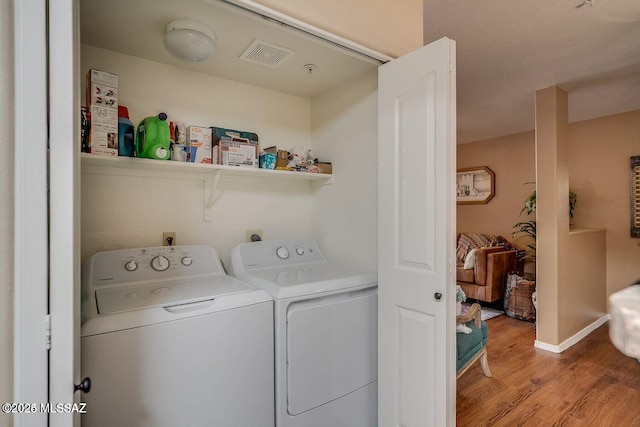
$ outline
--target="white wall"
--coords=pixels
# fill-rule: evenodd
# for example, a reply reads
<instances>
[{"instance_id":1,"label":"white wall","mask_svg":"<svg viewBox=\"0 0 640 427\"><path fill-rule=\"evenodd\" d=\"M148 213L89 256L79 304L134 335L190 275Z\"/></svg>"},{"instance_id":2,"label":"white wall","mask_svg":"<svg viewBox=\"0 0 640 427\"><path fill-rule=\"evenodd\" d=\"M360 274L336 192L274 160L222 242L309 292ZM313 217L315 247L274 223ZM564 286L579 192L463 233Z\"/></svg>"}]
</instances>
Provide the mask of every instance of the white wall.
<instances>
[{"instance_id":1,"label":"white wall","mask_svg":"<svg viewBox=\"0 0 640 427\"><path fill-rule=\"evenodd\" d=\"M377 151L378 140L377 125L377 69L312 100L312 133L314 149L320 160L328 159L333 163L334 184L319 188L312 200L313 234L325 254L331 261L347 263L359 267L377 271L377 173L378 166Z\"/></svg>"},{"instance_id":2,"label":"white wall","mask_svg":"<svg viewBox=\"0 0 640 427\"><path fill-rule=\"evenodd\" d=\"M0 77L0 109L3 113L0 117L0 150L2 154L0 158L0 231L0 296L0 352L0 402L13 402L13 397L13 283L13 238L14 232L13 213L14 205L13 201L14 193L13 165L14 159L14 136L13 95L13 13L12 0L0 0ZM0 425L8 426L12 425L12 416L2 413L0 417Z\"/></svg>"},{"instance_id":3,"label":"white wall","mask_svg":"<svg viewBox=\"0 0 640 427\"><path fill-rule=\"evenodd\" d=\"M176 231L178 244L208 244L214 246L227 266L231 248L245 241L245 230L263 228L265 239L294 238L312 238L311 200L313 191L309 183L273 179L227 178L221 180L222 196L214 206L212 223L205 223L203 217L204 197L202 180L128 176L123 168L122 175L82 174L82 260L98 251L147 246L161 245L163 231ZM82 45L81 67L83 75L92 67L119 75L118 102L128 107L132 121L136 124L144 117L165 111L171 120L179 120L198 125L224 127L256 132L259 136L262 147L273 145L288 149L295 145L311 146L310 100L112 52Z\"/></svg>"}]
</instances>

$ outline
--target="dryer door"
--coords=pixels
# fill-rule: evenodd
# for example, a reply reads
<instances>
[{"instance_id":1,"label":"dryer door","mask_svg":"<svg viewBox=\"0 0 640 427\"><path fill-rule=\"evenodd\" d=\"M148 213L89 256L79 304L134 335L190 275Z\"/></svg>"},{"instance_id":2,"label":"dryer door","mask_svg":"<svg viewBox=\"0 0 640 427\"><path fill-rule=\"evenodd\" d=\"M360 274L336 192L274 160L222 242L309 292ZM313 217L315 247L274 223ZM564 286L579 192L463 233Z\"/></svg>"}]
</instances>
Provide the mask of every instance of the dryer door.
<instances>
[{"instance_id":1,"label":"dryer door","mask_svg":"<svg viewBox=\"0 0 640 427\"><path fill-rule=\"evenodd\" d=\"M332 401L361 388L377 380L377 288L358 291L292 303L287 310L287 367L288 411L290 415L297 415Z\"/></svg>"}]
</instances>

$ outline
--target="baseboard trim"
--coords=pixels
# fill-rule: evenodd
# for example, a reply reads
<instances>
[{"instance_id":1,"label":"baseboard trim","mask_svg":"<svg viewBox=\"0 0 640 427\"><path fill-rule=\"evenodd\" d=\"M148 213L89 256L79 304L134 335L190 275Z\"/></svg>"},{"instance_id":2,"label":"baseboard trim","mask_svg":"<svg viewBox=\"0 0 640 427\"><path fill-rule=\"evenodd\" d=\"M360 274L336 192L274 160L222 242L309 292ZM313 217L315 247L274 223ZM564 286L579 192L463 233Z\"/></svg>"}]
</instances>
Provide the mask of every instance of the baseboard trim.
<instances>
[{"instance_id":1,"label":"baseboard trim","mask_svg":"<svg viewBox=\"0 0 640 427\"><path fill-rule=\"evenodd\" d=\"M539 349L555 353L561 353L574 345L583 339L596 329L608 321L610 317L608 313L604 315L574 335L563 342L559 345L553 345L537 340L535 342L534 346Z\"/></svg>"}]
</instances>

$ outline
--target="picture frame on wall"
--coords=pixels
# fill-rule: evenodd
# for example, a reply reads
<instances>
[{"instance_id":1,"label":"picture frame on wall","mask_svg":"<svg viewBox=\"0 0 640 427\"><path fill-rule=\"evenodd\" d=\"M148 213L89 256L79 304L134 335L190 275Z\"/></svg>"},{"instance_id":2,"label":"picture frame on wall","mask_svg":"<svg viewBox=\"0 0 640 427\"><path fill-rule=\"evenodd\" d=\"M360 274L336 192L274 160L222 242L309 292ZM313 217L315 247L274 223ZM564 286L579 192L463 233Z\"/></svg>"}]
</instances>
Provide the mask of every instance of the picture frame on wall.
<instances>
[{"instance_id":1,"label":"picture frame on wall","mask_svg":"<svg viewBox=\"0 0 640 427\"><path fill-rule=\"evenodd\" d=\"M477 167L457 169L456 180L457 194L456 198L457 204L461 205L468 204L486 204L495 196L495 174L488 166L479 166Z\"/></svg>"},{"instance_id":2,"label":"picture frame on wall","mask_svg":"<svg viewBox=\"0 0 640 427\"><path fill-rule=\"evenodd\" d=\"M630 236L633 238L640 238L640 156L631 156L630 160L630 218L631 222L630 227Z\"/></svg>"}]
</instances>

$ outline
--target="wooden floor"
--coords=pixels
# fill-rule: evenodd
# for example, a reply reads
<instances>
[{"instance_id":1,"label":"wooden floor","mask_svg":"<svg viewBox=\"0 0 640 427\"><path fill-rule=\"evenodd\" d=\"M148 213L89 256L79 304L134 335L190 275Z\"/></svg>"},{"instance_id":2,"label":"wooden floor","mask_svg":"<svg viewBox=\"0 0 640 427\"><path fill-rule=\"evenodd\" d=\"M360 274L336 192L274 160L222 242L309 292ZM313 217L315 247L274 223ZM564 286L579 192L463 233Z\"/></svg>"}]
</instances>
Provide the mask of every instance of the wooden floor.
<instances>
[{"instance_id":1,"label":"wooden floor","mask_svg":"<svg viewBox=\"0 0 640 427\"><path fill-rule=\"evenodd\" d=\"M488 360L493 377L489 379L483 375L479 363L474 364L457 382L457 425L462 427L475 426L576 426L602 427L606 426L625 427L640 426L640 364L634 359L622 355L611 343L608 336L608 322L583 340L560 355L533 348L535 332L533 323L518 320L502 315L487 321L489 329Z\"/></svg>"}]
</instances>

